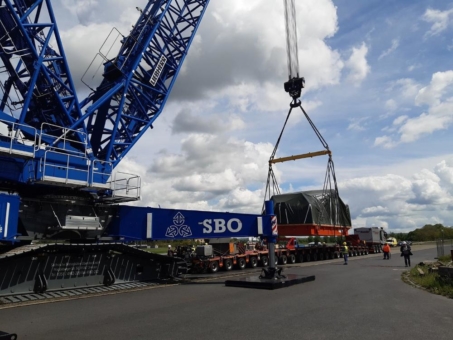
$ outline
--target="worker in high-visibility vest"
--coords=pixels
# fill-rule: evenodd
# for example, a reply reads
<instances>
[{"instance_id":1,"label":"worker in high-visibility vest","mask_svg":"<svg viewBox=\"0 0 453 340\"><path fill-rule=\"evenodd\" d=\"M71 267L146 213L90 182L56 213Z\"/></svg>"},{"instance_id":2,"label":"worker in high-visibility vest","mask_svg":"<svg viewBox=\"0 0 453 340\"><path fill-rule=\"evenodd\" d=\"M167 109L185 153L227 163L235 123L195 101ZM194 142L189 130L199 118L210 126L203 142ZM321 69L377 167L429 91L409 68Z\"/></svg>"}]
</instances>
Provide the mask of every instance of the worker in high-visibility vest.
<instances>
[{"instance_id":1,"label":"worker in high-visibility vest","mask_svg":"<svg viewBox=\"0 0 453 340\"><path fill-rule=\"evenodd\" d=\"M343 242L343 246L342 246L341 250L343 254L344 261L344 265L348 265L348 260L349 250L346 242Z\"/></svg>"},{"instance_id":2,"label":"worker in high-visibility vest","mask_svg":"<svg viewBox=\"0 0 453 340\"><path fill-rule=\"evenodd\" d=\"M384 254L384 258L382 259L386 260L384 259L389 259L390 257L390 247L388 243L385 243L383 247L382 248Z\"/></svg>"}]
</instances>

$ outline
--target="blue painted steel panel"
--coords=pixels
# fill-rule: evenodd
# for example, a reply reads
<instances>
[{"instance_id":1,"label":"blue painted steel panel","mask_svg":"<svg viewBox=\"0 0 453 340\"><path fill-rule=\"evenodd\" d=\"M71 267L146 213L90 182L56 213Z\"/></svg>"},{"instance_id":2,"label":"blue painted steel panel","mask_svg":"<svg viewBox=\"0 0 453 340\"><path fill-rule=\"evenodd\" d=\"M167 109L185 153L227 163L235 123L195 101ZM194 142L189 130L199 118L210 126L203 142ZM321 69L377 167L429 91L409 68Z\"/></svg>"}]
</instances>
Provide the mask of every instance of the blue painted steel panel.
<instances>
[{"instance_id":1,"label":"blue painted steel panel","mask_svg":"<svg viewBox=\"0 0 453 340\"><path fill-rule=\"evenodd\" d=\"M158 240L181 239L194 239L262 236L266 237L271 235L271 216L267 215L259 215L197 211L127 206L120 206L115 220L108 231L111 236L122 237L125 241L138 240ZM261 236L259 225L259 218L262 222L262 234Z\"/></svg>"},{"instance_id":2,"label":"blue painted steel panel","mask_svg":"<svg viewBox=\"0 0 453 340\"><path fill-rule=\"evenodd\" d=\"M17 232L20 198L16 195L0 194L0 242L5 242L12 243L16 242L15 238L18 236Z\"/></svg>"}]
</instances>

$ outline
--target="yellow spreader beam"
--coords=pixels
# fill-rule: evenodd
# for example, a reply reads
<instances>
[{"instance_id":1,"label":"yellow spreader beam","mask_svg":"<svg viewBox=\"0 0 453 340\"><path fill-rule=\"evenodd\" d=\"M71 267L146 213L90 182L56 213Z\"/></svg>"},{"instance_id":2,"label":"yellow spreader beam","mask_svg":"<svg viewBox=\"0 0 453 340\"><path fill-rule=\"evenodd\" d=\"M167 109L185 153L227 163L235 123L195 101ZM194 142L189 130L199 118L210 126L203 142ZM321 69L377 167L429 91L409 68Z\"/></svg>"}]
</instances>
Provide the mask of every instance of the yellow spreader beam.
<instances>
[{"instance_id":1,"label":"yellow spreader beam","mask_svg":"<svg viewBox=\"0 0 453 340\"><path fill-rule=\"evenodd\" d=\"M316 157L317 156L327 155L331 155L331 151L329 150L324 150L322 151L305 153L305 154L296 155L274 159L270 160L269 163L272 164L284 162L288 161L292 161L300 159Z\"/></svg>"}]
</instances>

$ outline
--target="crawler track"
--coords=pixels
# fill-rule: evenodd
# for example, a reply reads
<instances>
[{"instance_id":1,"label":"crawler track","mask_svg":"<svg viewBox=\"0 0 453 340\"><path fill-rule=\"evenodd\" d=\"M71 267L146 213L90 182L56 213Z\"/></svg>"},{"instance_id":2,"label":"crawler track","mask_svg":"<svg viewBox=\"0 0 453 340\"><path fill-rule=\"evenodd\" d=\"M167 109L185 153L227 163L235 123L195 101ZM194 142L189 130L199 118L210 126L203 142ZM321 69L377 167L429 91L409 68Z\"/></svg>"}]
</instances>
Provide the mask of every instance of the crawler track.
<instances>
[{"instance_id":1,"label":"crawler track","mask_svg":"<svg viewBox=\"0 0 453 340\"><path fill-rule=\"evenodd\" d=\"M154 288L170 286L175 284L163 284L155 283L138 282L134 283L122 283L107 287L103 286L95 287L89 287L56 291L48 292L40 294L30 293L26 294L22 294L0 297L0 309L38 304L55 302L79 299L98 296L118 294L120 293L137 291Z\"/></svg>"}]
</instances>

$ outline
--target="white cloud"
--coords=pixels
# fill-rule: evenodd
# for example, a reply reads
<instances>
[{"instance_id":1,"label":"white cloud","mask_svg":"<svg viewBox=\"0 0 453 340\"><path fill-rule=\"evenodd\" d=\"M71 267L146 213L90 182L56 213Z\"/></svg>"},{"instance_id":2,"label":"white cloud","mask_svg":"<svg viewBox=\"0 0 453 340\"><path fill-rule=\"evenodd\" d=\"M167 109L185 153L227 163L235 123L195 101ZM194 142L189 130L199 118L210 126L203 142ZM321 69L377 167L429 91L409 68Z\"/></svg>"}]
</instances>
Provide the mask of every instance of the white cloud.
<instances>
[{"instance_id":1,"label":"white cloud","mask_svg":"<svg viewBox=\"0 0 453 340\"><path fill-rule=\"evenodd\" d=\"M449 182L453 177L453 162L445 160L434 166L434 171L424 169L414 175L410 178L391 174L379 176L361 177L339 182L340 195L349 203L354 227L369 226L381 226L396 230L407 231L414 228L422 226L434 220L449 226L453 223L452 216L448 212L448 208L453 202L453 187Z\"/></svg>"},{"instance_id":2,"label":"white cloud","mask_svg":"<svg viewBox=\"0 0 453 340\"><path fill-rule=\"evenodd\" d=\"M391 137L387 136L381 136L375 138L374 146L381 146L385 148L386 149L390 149L396 146L397 144Z\"/></svg>"},{"instance_id":3,"label":"white cloud","mask_svg":"<svg viewBox=\"0 0 453 340\"><path fill-rule=\"evenodd\" d=\"M351 121L347 129L349 130L360 131L364 131L366 128L367 122L369 118L367 117L361 117L363 118L354 119L354 118L349 121Z\"/></svg>"},{"instance_id":4,"label":"white cloud","mask_svg":"<svg viewBox=\"0 0 453 340\"><path fill-rule=\"evenodd\" d=\"M396 50L399 46L399 41L398 39L394 39L393 38L391 47L383 52L381 54L378 58L378 60L380 60L385 57L389 55Z\"/></svg>"},{"instance_id":5,"label":"white cloud","mask_svg":"<svg viewBox=\"0 0 453 340\"><path fill-rule=\"evenodd\" d=\"M385 102L385 108L390 111L394 111L396 110L398 106L395 100L391 99L390 99Z\"/></svg>"},{"instance_id":6,"label":"white cloud","mask_svg":"<svg viewBox=\"0 0 453 340\"><path fill-rule=\"evenodd\" d=\"M426 104L432 107L432 106L439 105L441 101L446 93L450 94L452 89L451 85L453 84L453 70L442 72L437 72L433 74L430 85L421 89L415 99L416 105Z\"/></svg>"},{"instance_id":7,"label":"white cloud","mask_svg":"<svg viewBox=\"0 0 453 340\"><path fill-rule=\"evenodd\" d=\"M362 44L359 48L354 47L352 50L352 53L349 59L345 62L345 66L349 69L349 73L347 77L347 81L354 84L354 86L359 86L369 73L371 69L367 62L366 57L368 52L368 48L366 44L362 42Z\"/></svg>"},{"instance_id":8,"label":"white cloud","mask_svg":"<svg viewBox=\"0 0 453 340\"><path fill-rule=\"evenodd\" d=\"M410 143L416 141L424 136L429 135L437 131L446 129L453 124L453 96L451 96L451 90L453 87L453 70L442 72L437 72L433 74L431 81L429 85L420 89L415 97L415 104L419 106L425 104L429 107L427 112L423 112L419 116L413 117L406 115L400 116L393 122L393 126L385 128L384 131L393 132L397 133L392 136L381 136L376 138L374 145L386 148L390 148L394 147L400 143ZM404 98L414 94L415 90L420 87L417 83L410 79L400 79L392 84L391 89L400 87L400 92ZM395 129L399 126L398 130Z\"/></svg>"},{"instance_id":9,"label":"white cloud","mask_svg":"<svg viewBox=\"0 0 453 340\"><path fill-rule=\"evenodd\" d=\"M427 22L432 23L430 30L424 36L434 36L439 34L447 29L451 22L451 17L453 17L453 9L442 11L428 8L423 16L423 20Z\"/></svg>"}]
</instances>

